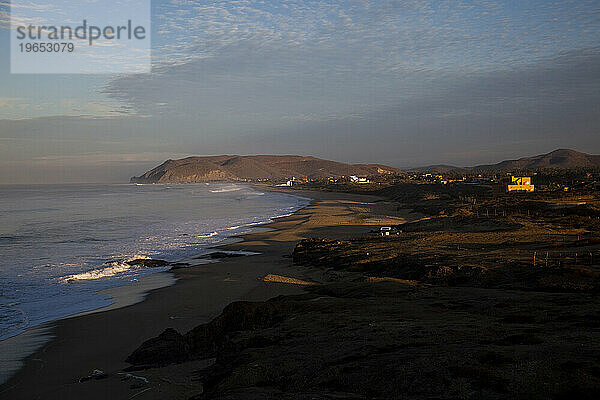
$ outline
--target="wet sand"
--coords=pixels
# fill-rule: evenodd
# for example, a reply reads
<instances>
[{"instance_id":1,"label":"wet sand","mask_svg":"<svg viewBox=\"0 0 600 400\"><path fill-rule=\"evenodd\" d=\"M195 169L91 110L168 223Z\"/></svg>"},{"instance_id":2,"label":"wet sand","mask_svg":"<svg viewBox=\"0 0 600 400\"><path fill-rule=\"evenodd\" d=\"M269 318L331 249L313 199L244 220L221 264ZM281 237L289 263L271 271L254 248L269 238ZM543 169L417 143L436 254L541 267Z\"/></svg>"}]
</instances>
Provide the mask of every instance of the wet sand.
<instances>
[{"instance_id":1,"label":"wet sand","mask_svg":"<svg viewBox=\"0 0 600 400\"><path fill-rule=\"evenodd\" d=\"M270 228L270 232L258 232L242 236L242 241L221 246L222 250L248 251L261 253L257 255L222 259L219 263L204 264L172 271L177 281L174 285L152 290L142 302L127 306L73 317L55 322L44 332L55 337L33 354L25 359L23 368L0 388L0 399L129 399L188 398L196 393L197 385L189 385L195 371L202 367L202 363L194 362L158 371L144 371L143 378L149 381L148 385L136 385L141 378L126 375L122 370L130 366L123 360L144 341L156 336L170 326L182 333L217 316L227 304L237 300L265 300L281 294L300 293L302 285L293 284L294 279L309 281L318 280L308 269L293 267L290 255L297 241L309 237L327 236L331 238L346 238L365 234L381 225L403 222L412 215L376 197L337 193L293 191L291 193L315 199L312 204L291 216L282 218L262 227ZM292 278L289 282L264 279L269 274ZM117 290L121 299L133 300L126 287ZM93 374L97 369L96 376L84 382L80 380Z\"/></svg>"}]
</instances>

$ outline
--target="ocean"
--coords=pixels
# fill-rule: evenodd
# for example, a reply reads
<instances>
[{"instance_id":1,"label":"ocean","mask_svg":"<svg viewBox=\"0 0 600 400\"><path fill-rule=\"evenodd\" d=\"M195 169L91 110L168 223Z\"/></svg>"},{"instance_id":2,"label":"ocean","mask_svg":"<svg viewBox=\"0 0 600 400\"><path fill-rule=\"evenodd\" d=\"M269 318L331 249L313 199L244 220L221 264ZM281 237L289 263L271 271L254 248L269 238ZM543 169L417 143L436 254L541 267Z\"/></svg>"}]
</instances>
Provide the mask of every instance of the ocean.
<instances>
[{"instance_id":1,"label":"ocean","mask_svg":"<svg viewBox=\"0 0 600 400\"><path fill-rule=\"evenodd\" d=\"M131 283L146 275L170 269L132 266L125 262L138 258L152 258L174 262L207 252L208 248L230 236L247 232L257 225L268 222L273 218L289 214L309 204L308 199L282 193L262 192L250 186L241 184L211 184L186 185L138 185L126 184L104 185L0 185L0 340L6 339L42 323L106 306L111 303L110 298L100 295L98 291Z\"/></svg>"}]
</instances>

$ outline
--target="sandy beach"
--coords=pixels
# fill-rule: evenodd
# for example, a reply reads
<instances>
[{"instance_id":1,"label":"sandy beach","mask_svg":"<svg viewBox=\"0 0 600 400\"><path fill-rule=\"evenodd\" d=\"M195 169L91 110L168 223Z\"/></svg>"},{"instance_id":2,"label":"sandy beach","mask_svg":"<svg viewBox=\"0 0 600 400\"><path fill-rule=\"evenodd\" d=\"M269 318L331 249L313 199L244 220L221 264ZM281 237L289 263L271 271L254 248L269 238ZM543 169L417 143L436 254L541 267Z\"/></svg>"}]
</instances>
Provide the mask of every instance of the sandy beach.
<instances>
[{"instance_id":1,"label":"sandy beach","mask_svg":"<svg viewBox=\"0 0 600 400\"><path fill-rule=\"evenodd\" d=\"M24 365L10 380L0 387L0 398L5 399L142 399L187 398L199 394L198 384L193 384L194 372L206 365L207 361L194 361L171 367L128 374L122 371L129 366L124 360L144 341L158 335L168 327L184 333L196 326L209 321L216 316L232 301L241 300L261 301L280 295L302 293L303 282L311 282L319 279L319 272L293 266L290 256L297 242L304 238L324 236L341 239L362 235L383 224L397 224L411 218L411 214L378 197L336 193L292 191L296 194L312 198L312 204L290 216L281 218L260 228L269 228L267 232L260 231L242 236L240 242L219 246L221 250L249 251L261 254L249 256L226 258L219 262L178 269L168 273L177 280L174 285L153 290L139 303L128 305L135 301L126 287L117 289L115 298L119 307L65 319L49 324L44 333L54 338L24 360Z\"/></svg>"}]
</instances>

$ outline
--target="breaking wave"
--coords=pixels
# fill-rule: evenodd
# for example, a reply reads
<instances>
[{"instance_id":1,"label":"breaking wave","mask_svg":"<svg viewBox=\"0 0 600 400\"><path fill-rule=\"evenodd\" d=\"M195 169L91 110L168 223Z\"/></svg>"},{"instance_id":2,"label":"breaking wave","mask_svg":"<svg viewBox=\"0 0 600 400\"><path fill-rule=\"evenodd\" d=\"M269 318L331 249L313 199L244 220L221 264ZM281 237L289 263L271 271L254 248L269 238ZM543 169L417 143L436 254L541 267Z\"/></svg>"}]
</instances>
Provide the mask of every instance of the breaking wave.
<instances>
[{"instance_id":1,"label":"breaking wave","mask_svg":"<svg viewBox=\"0 0 600 400\"><path fill-rule=\"evenodd\" d=\"M209 191L212 193L225 193L238 191L242 189L242 187L238 186L227 186L219 189L211 190Z\"/></svg>"},{"instance_id":2,"label":"breaking wave","mask_svg":"<svg viewBox=\"0 0 600 400\"><path fill-rule=\"evenodd\" d=\"M130 272L144 268L143 266L130 264L132 261L142 259L150 259L149 257L136 255L136 256L129 258L125 260L109 262L103 265L103 267L84 272L79 273L66 276L61 279L64 282L84 281L95 280L114 276Z\"/></svg>"},{"instance_id":3,"label":"breaking wave","mask_svg":"<svg viewBox=\"0 0 600 400\"><path fill-rule=\"evenodd\" d=\"M217 231L215 231L208 234L200 235L197 237L204 238L208 238L213 237L219 234Z\"/></svg>"}]
</instances>

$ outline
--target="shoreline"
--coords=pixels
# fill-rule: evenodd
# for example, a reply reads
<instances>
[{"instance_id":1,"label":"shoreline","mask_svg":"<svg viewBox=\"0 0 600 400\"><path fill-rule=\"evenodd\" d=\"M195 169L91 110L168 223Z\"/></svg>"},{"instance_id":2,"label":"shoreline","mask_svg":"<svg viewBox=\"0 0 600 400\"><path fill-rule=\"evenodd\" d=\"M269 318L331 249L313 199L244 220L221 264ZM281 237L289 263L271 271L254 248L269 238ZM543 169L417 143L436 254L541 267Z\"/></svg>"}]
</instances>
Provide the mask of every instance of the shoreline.
<instances>
[{"instance_id":1,"label":"shoreline","mask_svg":"<svg viewBox=\"0 0 600 400\"><path fill-rule=\"evenodd\" d=\"M0 341L0 396L2 396L2 386L9 382L11 378L23 368L25 360L33 355L54 338L53 331L60 321L109 311L131 306L144 301L151 292L158 289L175 285L179 278L170 269L145 275L129 283L104 289L96 292L95 296L107 296L110 304L89 310L79 312L56 319L50 320L27 328L21 332ZM287 193L301 199L308 200L307 204L291 213L276 217L261 223L253 223L243 226L248 228L249 232L227 236L207 248L203 248L201 252L176 262L197 262L193 267L203 264L217 263L219 260L207 261L200 261L200 257L210 250L216 250L242 240L244 235L258 230L272 223L278 219L287 217L308 206L313 202L312 198L305 197ZM269 188L258 185L248 185L254 189L269 190ZM279 193L281 191L271 190Z\"/></svg>"},{"instance_id":2,"label":"shoreline","mask_svg":"<svg viewBox=\"0 0 600 400\"><path fill-rule=\"evenodd\" d=\"M174 285L178 279L168 271L163 271L144 276L137 280L124 285L101 290L95 295L108 296L111 304L91 310L81 312L46 322L27 328L23 332L0 341L0 386L9 381L23 366L25 359L36 352L54 338L53 329L59 321L121 308L136 304L143 301L152 290Z\"/></svg>"},{"instance_id":3,"label":"shoreline","mask_svg":"<svg viewBox=\"0 0 600 400\"><path fill-rule=\"evenodd\" d=\"M177 249L183 251L171 251L174 246L163 248L159 244L168 242L164 235L156 234L160 241L151 247L138 246L133 248L120 243L121 247L101 249L99 253L79 255L77 249L69 251L53 251L59 255L53 258L46 257L39 260L13 254L14 260L18 259L30 268L85 265L87 269L68 272L67 267L63 272L57 269L57 273L48 276L47 280L56 281L57 285L45 285L49 287L61 286L58 283L71 283L82 286L84 290L73 290L86 298L77 298L61 304L52 312L39 312L45 307L30 307L34 310L22 311L19 306L14 310L9 307L28 302L29 297L9 296L8 314L23 314L22 320L11 318L0 332L0 343L24 333L28 330L54 321L104 309L110 306L111 298L100 298L105 291L109 294L112 288L131 285L147 276L162 272L169 271L171 267L193 257L201 255L213 248L229 242L234 237L248 232L271 222L273 218L290 215L291 210L296 210L310 204L310 199L292 195L290 201L283 201L284 206L280 207L273 206L261 211L256 210L250 215L243 215L230 221L225 220L209 226L203 226L201 231L190 233L182 233L177 236L195 236L195 240L188 243L175 237ZM243 182L215 182L209 193L217 193L241 190L257 191L256 195L264 195L257 186ZM165 266L130 262L142 259L165 260ZM91 188L119 186L132 187L130 183L112 184L88 184ZM45 293L46 286L33 284L36 293ZM111 241L111 238L84 238L83 241ZM228 185L237 187L232 190L220 190ZM79 239L66 238L64 243L74 242ZM142 244L153 237L140 237ZM203 216L200 221L211 220L212 216ZM161 187L167 184L148 185L149 186ZM13 236L9 231L7 238L12 240ZM190 218L182 220L190 225ZM64 292L71 292L70 288L65 287ZM136 232L129 237L138 237ZM178 185L183 188L191 185ZM70 256L75 253L79 258ZM55 294L48 298L60 296ZM71 184L78 187L82 184ZM24 183L24 187L32 186ZM62 185L47 185L54 187ZM7 257L9 264L11 257Z\"/></svg>"},{"instance_id":4,"label":"shoreline","mask_svg":"<svg viewBox=\"0 0 600 400\"><path fill-rule=\"evenodd\" d=\"M217 262L171 271L178 280L174 285L150 291L142 302L132 305L56 321L52 332L56 337L24 360L24 366L0 388L0 398L76 398L84 395L90 398L104 398L101 392L88 393L89 388L78 384L78 379L90 374L95 368L112 374L128 366L123 360L144 341L159 334L168 326L184 332L217 316L227 304L237 300L265 300L281 294L301 293L299 286L282 283L262 282L267 274L291 275L301 280L308 273L294 268L289 257L297 241L304 237L318 236L324 228L334 236L350 236L369 232L368 218L372 216L377 198L362 195L286 190L287 194L312 198L309 205L288 216L279 218L257 227L270 231L249 233L238 236L242 241L213 247L222 250L259 252L259 255L229 258ZM334 226L329 226L331 210L343 209ZM355 224L346 226L344 219ZM375 218L372 224L378 224L379 220ZM129 394L129 387L122 389ZM397 215L397 221L404 220Z\"/></svg>"}]
</instances>

